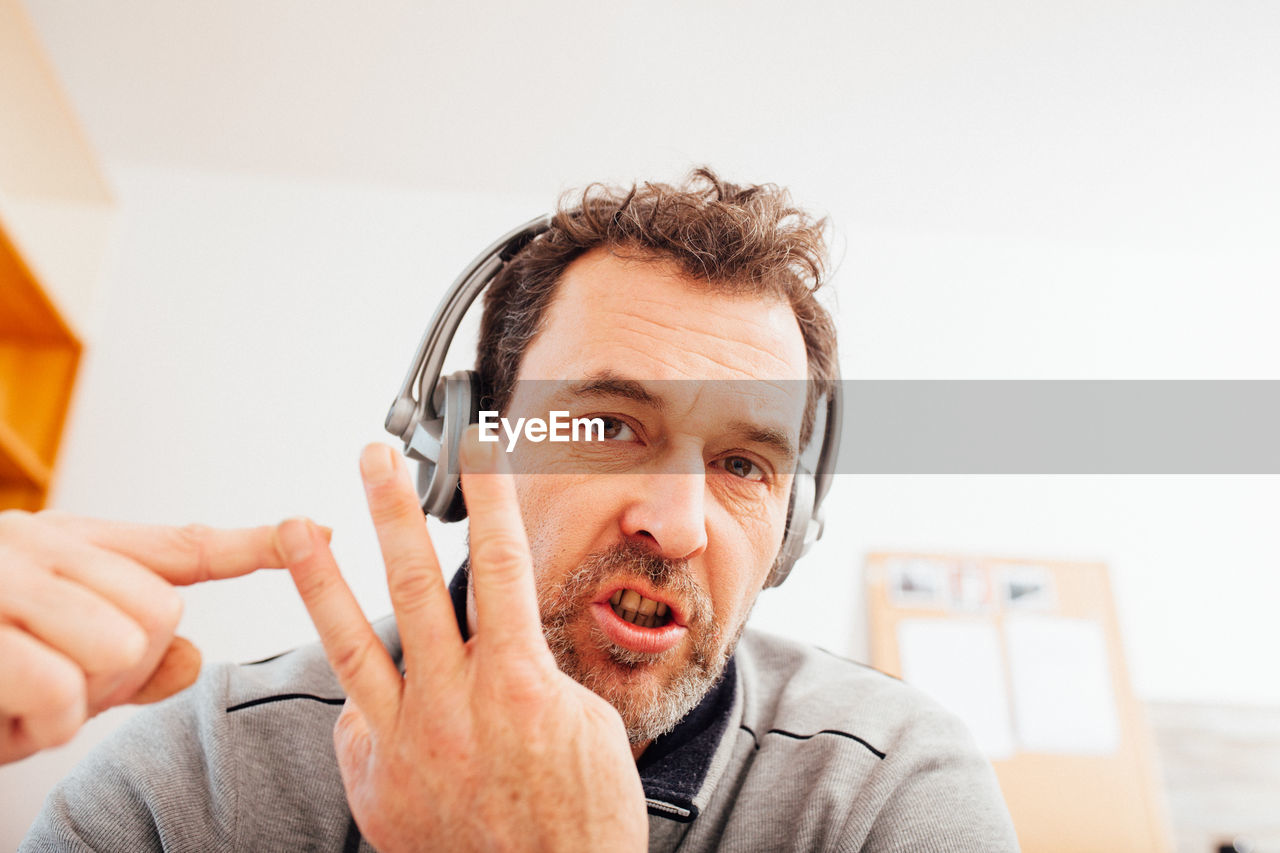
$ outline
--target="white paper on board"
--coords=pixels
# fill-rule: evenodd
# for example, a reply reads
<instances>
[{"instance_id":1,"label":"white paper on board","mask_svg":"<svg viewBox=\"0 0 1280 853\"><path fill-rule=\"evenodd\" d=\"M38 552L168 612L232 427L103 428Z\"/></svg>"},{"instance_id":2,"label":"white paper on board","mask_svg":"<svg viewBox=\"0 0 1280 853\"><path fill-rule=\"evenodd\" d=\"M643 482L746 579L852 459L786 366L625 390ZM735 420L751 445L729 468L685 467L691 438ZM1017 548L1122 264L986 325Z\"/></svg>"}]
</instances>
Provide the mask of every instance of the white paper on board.
<instances>
[{"instance_id":1,"label":"white paper on board","mask_svg":"<svg viewBox=\"0 0 1280 853\"><path fill-rule=\"evenodd\" d=\"M1120 728L1103 629L1097 621L1033 615L1011 615L1005 619L1006 642L1010 668L1011 690L1019 749L1030 752L1096 755L1112 754L1119 748Z\"/></svg>"},{"instance_id":2,"label":"white paper on board","mask_svg":"<svg viewBox=\"0 0 1280 853\"><path fill-rule=\"evenodd\" d=\"M988 758L1001 759L1012 756L1014 748L1006 683L998 633L994 625L988 621L949 619L905 619L897 627L900 658L904 680L928 693L963 720Z\"/></svg>"}]
</instances>

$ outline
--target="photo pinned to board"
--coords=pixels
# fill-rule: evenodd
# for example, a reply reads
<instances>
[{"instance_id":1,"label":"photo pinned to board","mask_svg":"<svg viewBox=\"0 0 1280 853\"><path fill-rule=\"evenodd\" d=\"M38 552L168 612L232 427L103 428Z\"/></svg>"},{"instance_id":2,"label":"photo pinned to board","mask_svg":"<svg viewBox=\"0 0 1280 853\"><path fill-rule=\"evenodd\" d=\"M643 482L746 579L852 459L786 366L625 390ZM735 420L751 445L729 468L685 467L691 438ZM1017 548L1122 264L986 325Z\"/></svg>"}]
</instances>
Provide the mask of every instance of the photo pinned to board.
<instances>
[{"instance_id":1,"label":"photo pinned to board","mask_svg":"<svg viewBox=\"0 0 1280 853\"><path fill-rule=\"evenodd\" d=\"M901 558L893 561L889 568L889 593L894 606L904 608L947 609L949 601L949 577L952 567L949 561L925 558Z\"/></svg>"},{"instance_id":2,"label":"photo pinned to board","mask_svg":"<svg viewBox=\"0 0 1280 853\"><path fill-rule=\"evenodd\" d=\"M1003 606L1008 610L1025 611L1054 611L1058 605L1056 586L1052 572L1046 567L1034 565L1015 565L1005 567L1000 574L1000 595Z\"/></svg>"}]
</instances>

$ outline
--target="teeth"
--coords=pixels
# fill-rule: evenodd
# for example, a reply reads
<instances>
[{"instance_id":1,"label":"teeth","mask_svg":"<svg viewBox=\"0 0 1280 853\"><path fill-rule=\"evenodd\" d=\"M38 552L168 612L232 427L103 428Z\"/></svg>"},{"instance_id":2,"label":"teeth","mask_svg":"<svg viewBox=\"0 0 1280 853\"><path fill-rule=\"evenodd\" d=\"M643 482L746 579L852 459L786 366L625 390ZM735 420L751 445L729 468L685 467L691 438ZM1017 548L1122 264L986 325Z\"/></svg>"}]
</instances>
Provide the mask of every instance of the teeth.
<instances>
[{"instance_id":1,"label":"teeth","mask_svg":"<svg viewBox=\"0 0 1280 853\"><path fill-rule=\"evenodd\" d=\"M641 627L660 627L669 621L670 608L665 604L644 597L634 590L620 588L608 599L615 613L624 620Z\"/></svg>"}]
</instances>

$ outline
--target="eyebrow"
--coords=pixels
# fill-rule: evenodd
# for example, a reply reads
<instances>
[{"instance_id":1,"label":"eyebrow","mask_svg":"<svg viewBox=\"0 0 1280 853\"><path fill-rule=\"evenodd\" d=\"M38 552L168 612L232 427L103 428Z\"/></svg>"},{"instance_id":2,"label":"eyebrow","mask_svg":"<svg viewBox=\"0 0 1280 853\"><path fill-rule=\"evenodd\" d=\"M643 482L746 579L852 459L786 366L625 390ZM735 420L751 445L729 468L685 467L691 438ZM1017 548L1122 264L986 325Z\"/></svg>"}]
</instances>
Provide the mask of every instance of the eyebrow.
<instances>
[{"instance_id":1,"label":"eyebrow","mask_svg":"<svg viewBox=\"0 0 1280 853\"><path fill-rule=\"evenodd\" d=\"M623 377L611 371L604 371L568 386L568 392L574 396L597 397L610 397L627 399L652 408L660 412L665 409L665 402L659 397L649 392L641 382Z\"/></svg>"},{"instance_id":2,"label":"eyebrow","mask_svg":"<svg viewBox=\"0 0 1280 853\"><path fill-rule=\"evenodd\" d=\"M781 457L784 466L790 466L795 460L797 455L795 443L789 433L783 430L743 421L737 421L729 425L732 431L745 437L749 442L766 446L770 448Z\"/></svg>"},{"instance_id":3,"label":"eyebrow","mask_svg":"<svg viewBox=\"0 0 1280 853\"><path fill-rule=\"evenodd\" d=\"M641 382L606 370L568 385L567 390L570 395L586 397L607 397L627 399L661 412L666 408L664 399L650 392ZM782 429L739 420L731 423L729 428L732 433L742 436L747 442L767 447L780 457L782 464L789 467L797 457L796 442L790 433Z\"/></svg>"}]
</instances>

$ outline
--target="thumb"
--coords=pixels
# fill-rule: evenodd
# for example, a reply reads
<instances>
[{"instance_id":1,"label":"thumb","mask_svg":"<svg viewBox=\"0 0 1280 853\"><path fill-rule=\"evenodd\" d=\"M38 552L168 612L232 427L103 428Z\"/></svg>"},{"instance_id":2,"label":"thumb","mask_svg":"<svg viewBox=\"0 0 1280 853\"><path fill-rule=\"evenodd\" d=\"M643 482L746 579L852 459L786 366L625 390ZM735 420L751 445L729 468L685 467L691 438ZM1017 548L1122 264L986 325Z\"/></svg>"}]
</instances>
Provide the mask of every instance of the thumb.
<instances>
[{"instance_id":1,"label":"thumb","mask_svg":"<svg viewBox=\"0 0 1280 853\"><path fill-rule=\"evenodd\" d=\"M188 639L175 636L164 656L147 682L128 701L135 704L147 704L162 700L190 686L194 683L199 674L201 663L201 653Z\"/></svg>"}]
</instances>

